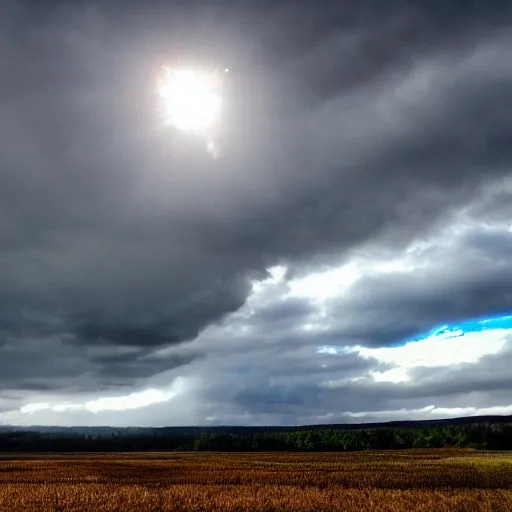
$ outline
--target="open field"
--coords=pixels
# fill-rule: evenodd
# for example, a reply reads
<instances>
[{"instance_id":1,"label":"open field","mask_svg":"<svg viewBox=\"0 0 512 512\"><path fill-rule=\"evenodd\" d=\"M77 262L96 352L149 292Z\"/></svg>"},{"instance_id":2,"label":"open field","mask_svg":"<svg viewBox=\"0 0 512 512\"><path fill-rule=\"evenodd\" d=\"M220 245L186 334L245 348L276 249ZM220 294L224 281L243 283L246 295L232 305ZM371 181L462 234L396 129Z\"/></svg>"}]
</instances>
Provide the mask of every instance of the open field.
<instances>
[{"instance_id":1,"label":"open field","mask_svg":"<svg viewBox=\"0 0 512 512\"><path fill-rule=\"evenodd\" d=\"M29 455L0 454L0 510L13 512L24 511L141 511L312 511L387 511L391 512L428 511L512 511L512 454L454 450L410 451L397 452L315 453L174 453L59 455Z\"/></svg>"}]
</instances>

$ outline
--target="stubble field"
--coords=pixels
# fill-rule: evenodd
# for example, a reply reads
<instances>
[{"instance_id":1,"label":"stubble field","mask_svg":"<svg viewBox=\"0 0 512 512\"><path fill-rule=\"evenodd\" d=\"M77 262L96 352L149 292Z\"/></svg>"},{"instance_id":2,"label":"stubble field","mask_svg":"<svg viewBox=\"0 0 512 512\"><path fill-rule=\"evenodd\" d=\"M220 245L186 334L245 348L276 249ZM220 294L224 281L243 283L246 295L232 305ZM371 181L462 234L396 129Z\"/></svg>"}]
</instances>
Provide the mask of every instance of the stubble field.
<instances>
[{"instance_id":1,"label":"stubble field","mask_svg":"<svg viewBox=\"0 0 512 512\"><path fill-rule=\"evenodd\" d=\"M348 511L404 512L419 511L512 511L512 454L448 450L339 453L180 453L56 455L0 455L0 510L12 512L25 511L92 511L96 512L129 511L147 512L152 511L227 511Z\"/></svg>"}]
</instances>

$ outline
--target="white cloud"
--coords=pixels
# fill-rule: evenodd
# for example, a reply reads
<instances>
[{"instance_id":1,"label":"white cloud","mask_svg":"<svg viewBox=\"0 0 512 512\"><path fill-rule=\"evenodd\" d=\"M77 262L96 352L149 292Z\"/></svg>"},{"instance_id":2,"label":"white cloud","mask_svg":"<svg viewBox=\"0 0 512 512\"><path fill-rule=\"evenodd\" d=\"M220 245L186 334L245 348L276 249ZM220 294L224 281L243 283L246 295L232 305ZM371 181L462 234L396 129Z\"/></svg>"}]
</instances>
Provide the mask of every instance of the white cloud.
<instances>
[{"instance_id":1,"label":"white cloud","mask_svg":"<svg viewBox=\"0 0 512 512\"><path fill-rule=\"evenodd\" d=\"M390 369L383 371L370 370L369 375L377 382L387 382L398 383L409 382L411 378L410 372L415 368L421 368L452 367L457 365L478 363L484 356L495 354L505 347L508 338L512 333L512 329L491 329L475 332L464 332L460 330L444 332L445 326L430 335L418 341L411 341L401 346L372 348L358 346L352 347L339 347L326 346L318 349L318 353L337 355L344 353L354 352L365 358L372 358L381 363L394 366ZM332 388L344 385L344 379L325 382L321 385ZM365 377L359 377L351 380L359 380Z\"/></svg>"},{"instance_id":2,"label":"white cloud","mask_svg":"<svg viewBox=\"0 0 512 512\"><path fill-rule=\"evenodd\" d=\"M78 404L56 404L58 405L54 405L51 407L52 411L57 412L62 412L69 411L78 410L82 409L82 406Z\"/></svg>"},{"instance_id":3,"label":"white cloud","mask_svg":"<svg viewBox=\"0 0 512 512\"><path fill-rule=\"evenodd\" d=\"M336 297L346 292L348 288L360 278L362 274L357 262L351 262L342 266L324 271L320 272L316 272L301 278L289 281L289 292L290 296L299 297L303 297L318 301L323 301L327 299Z\"/></svg>"},{"instance_id":4,"label":"white cloud","mask_svg":"<svg viewBox=\"0 0 512 512\"><path fill-rule=\"evenodd\" d=\"M61 413L73 411L86 411L96 413L107 411L121 411L137 409L169 401L181 394L186 390L187 386L184 378L177 377L168 389L161 389L151 388L141 391L137 391L126 395L95 398L82 403L56 403L52 404L43 402L26 404L18 410L23 414L33 414L42 411L50 410L57 413Z\"/></svg>"},{"instance_id":5,"label":"white cloud","mask_svg":"<svg viewBox=\"0 0 512 512\"><path fill-rule=\"evenodd\" d=\"M369 348L356 346L352 349L365 358L371 357L380 362L395 365L392 369L382 372L372 371L371 374L376 381L405 382L410 380L410 370L419 367L447 367L467 363L477 363L484 355L496 354L505 346L508 336L512 333L512 329L493 329L493 330L465 333L461 331L441 334L434 334L419 341L410 342L402 346L394 347Z\"/></svg>"},{"instance_id":6,"label":"white cloud","mask_svg":"<svg viewBox=\"0 0 512 512\"><path fill-rule=\"evenodd\" d=\"M176 395L176 391L163 391L155 389L148 389L143 391L132 393L128 395L116 397L104 397L86 402L83 407L91 412L95 413L107 410L127 410L136 409L171 400Z\"/></svg>"},{"instance_id":7,"label":"white cloud","mask_svg":"<svg viewBox=\"0 0 512 512\"><path fill-rule=\"evenodd\" d=\"M31 414L35 413L39 411L45 410L50 408L50 405L47 403L31 403L33 404L29 404L22 406L19 411L23 414Z\"/></svg>"},{"instance_id":8,"label":"white cloud","mask_svg":"<svg viewBox=\"0 0 512 512\"><path fill-rule=\"evenodd\" d=\"M512 415L512 405L497 406L478 408L474 407L456 408L438 407L431 405L422 408L414 409L383 410L379 411L351 412L346 413L347 417L363 419L367 421L390 421L404 419L423 420L462 417L467 416L504 415Z\"/></svg>"}]
</instances>

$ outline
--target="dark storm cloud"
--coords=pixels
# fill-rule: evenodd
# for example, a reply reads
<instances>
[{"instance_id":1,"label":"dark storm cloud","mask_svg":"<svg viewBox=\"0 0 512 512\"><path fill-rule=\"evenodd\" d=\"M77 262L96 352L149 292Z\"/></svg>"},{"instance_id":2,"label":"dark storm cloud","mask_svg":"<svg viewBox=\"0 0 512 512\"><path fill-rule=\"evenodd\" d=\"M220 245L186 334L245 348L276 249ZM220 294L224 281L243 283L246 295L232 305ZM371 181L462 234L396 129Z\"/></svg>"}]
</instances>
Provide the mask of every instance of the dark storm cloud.
<instances>
[{"instance_id":1,"label":"dark storm cloud","mask_svg":"<svg viewBox=\"0 0 512 512\"><path fill-rule=\"evenodd\" d=\"M73 388L76 380L80 381L80 376L88 369L88 365L79 356L68 351L62 351L58 340L40 338L9 341L0 349L0 368L2 395L10 389L41 390L69 388Z\"/></svg>"},{"instance_id":2,"label":"dark storm cloud","mask_svg":"<svg viewBox=\"0 0 512 512\"><path fill-rule=\"evenodd\" d=\"M115 354L108 354L95 356L91 356L91 361L96 367L95 375L102 383L106 388L111 382L113 373L119 382L128 385L133 384L134 380L185 366L198 359L200 359L200 355L195 354L181 355L174 355L166 358L148 359L143 352L139 357L131 353L117 355Z\"/></svg>"},{"instance_id":3,"label":"dark storm cloud","mask_svg":"<svg viewBox=\"0 0 512 512\"><path fill-rule=\"evenodd\" d=\"M134 352L110 359L87 350L103 346L147 349L183 343L243 304L251 289L248 277L261 276L266 266L284 262L298 267L338 256L364 242L398 248L445 220L450 211L478 196L482 183L505 176L511 157L511 125L504 107L512 98L512 73L504 64L512 49L512 40L498 28L509 18L505 7L494 2L486 6L396 3L379 8L363 3L360 7L329 5L323 10L306 6L245 3L227 8L153 5L144 9L125 2L122 8L55 3L48 11L9 1L2 8L4 30L0 39L0 61L5 71L0 88L0 305L4 305L0 330L6 338L20 340L10 354L9 386L39 379L69 378L70 359L83 361L83 384L110 375L112 385L163 371L165 365ZM197 148L172 148L166 134L156 133L147 102L126 96L127 89L145 87L155 54L166 52L178 36L169 36L176 26L185 46L202 52L209 46L233 61L234 106L227 132L226 157L215 162L201 155ZM358 325L344 325L340 335L382 345L447 319L502 310L509 304L508 267L483 272L461 284L452 294L424 291L422 282L363 281L355 287L353 303L343 304L344 318L365 306L368 332ZM306 302L291 302L259 311L261 323L275 320L279 330L310 311ZM38 337L55 341L52 362L33 364L41 350ZM167 368L188 364L189 360L169 360ZM391 311L399 317L384 323Z\"/></svg>"}]
</instances>

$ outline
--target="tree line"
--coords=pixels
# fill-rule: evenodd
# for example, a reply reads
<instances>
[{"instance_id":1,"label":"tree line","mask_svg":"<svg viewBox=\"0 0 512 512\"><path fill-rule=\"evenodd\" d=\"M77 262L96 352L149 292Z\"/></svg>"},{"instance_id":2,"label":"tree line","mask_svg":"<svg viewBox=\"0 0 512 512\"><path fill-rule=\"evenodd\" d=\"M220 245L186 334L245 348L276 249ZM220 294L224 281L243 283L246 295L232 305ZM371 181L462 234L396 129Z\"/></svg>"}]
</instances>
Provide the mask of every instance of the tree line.
<instances>
[{"instance_id":1,"label":"tree line","mask_svg":"<svg viewBox=\"0 0 512 512\"><path fill-rule=\"evenodd\" d=\"M396 427L351 429L347 430L327 428L292 431L269 431L246 433L224 431L220 432L204 432L199 434L175 433L128 435L121 435L117 433L106 435L48 433L24 431L13 431L0 433L0 451L27 452L85 452L148 451L171 450L196 451L349 451L447 447L470 448L489 450L512 450L512 424L470 424L468 425L448 425L410 428Z\"/></svg>"}]
</instances>

